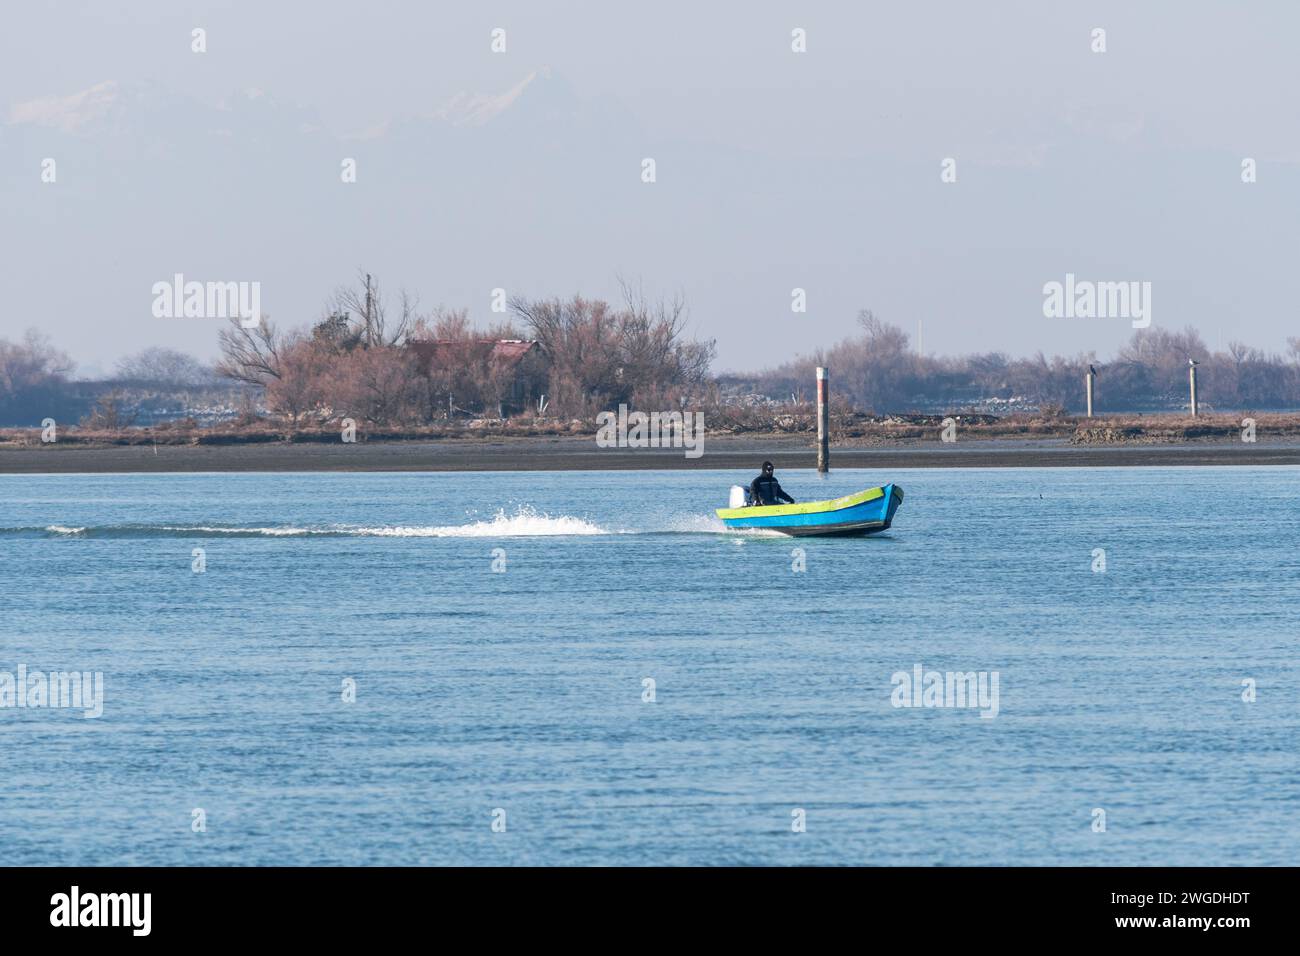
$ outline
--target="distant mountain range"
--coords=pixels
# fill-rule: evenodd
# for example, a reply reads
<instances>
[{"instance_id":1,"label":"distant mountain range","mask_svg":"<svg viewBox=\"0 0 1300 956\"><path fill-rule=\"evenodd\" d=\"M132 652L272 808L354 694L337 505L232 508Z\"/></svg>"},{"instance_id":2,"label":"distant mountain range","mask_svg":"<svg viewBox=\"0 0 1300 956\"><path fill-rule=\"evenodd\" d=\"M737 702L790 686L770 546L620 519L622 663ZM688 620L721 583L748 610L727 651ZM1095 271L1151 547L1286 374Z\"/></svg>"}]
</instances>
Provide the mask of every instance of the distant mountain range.
<instances>
[{"instance_id":1,"label":"distant mountain range","mask_svg":"<svg viewBox=\"0 0 1300 956\"><path fill-rule=\"evenodd\" d=\"M866 306L910 331L922 319L928 353L1113 351L1132 332L1127 322L1048 320L1042 313L1042 284L1070 272L1091 278L1152 281L1156 326L1198 325L1213 347L1219 334L1281 348L1284 321L1276 315L1296 247L1300 171L1261 164L1259 184L1240 183L1237 156L1177 153L1162 147L1158 125L1136 122L1119 129L1067 115L1050 131L1007 131L1008 140L1027 144L1018 156L966 157L957 147L958 183L940 183L940 157L882 137L866 154L778 155L648 133L629 110L605 98L581 96L556 72L539 68L497 93L470 93L350 135L328 130L312 108L279 102L271 92L248 89L212 105L152 84L102 82L84 90L11 104L0 130L0 259L15 277L1 336L35 324L79 358L102 365L151 344L213 355L216 321L152 318L150 287L178 272L198 280L261 281L263 305L276 321L296 324L317 320L327 294L365 267L393 291L404 285L421 294L422 304L464 307L485 324L493 288L524 295L614 295L618 273L643 281L649 291L687 294L697 335L719 339L721 369L771 365L851 333L856 310ZM790 311L794 288L807 290L808 312ZM57 184L39 181L46 157L57 162ZM644 157L656 160L657 182L641 182ZM341 182L343 162L356 161L357 182ZM838 122L872 124L867 112Z\"/></svg>"}]
</instances>

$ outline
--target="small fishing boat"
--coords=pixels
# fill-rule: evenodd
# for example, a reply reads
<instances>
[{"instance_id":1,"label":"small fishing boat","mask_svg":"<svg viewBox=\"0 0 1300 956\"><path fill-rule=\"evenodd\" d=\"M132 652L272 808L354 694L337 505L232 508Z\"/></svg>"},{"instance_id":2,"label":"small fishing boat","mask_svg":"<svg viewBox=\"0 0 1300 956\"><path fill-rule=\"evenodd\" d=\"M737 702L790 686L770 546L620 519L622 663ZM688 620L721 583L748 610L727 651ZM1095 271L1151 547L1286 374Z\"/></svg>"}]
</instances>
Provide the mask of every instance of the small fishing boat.
<instances>
[{"instance_id":1,"label":"small fishing boat","mask_svg":"<svg viewBox=\"0 0 1300 956\"><path fill-rule=\"evenodd\" d=\"M716 510L717 515L729 529L768 529L795 536L824 535L867 535L888 529L903 498L903 490L893 483L830 500L769 506L757 505L744 506L747 491L739 486L732 487L731 507Z\"/></svg>"}]
</instances>

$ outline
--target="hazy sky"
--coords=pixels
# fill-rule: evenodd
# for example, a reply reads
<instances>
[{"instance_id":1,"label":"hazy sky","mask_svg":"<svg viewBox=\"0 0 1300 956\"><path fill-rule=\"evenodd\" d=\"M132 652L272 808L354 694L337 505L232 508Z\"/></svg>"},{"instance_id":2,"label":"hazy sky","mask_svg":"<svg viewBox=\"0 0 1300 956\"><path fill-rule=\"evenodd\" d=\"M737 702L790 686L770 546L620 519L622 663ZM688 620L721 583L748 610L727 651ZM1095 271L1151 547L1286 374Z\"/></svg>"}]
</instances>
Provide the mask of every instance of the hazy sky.
<instances>
[{"instance_id":1,"label":"hazy sky","mask_svg":"<svg viewBox=\"0 0 1300 956\"><path fill-rule=\"evenodd\" d=\"M57 3L9 6L0 31L0 269L8 296L0 338L37 326L91 370L153 343L213 356L219 320L153 318L151 285L182 271L188 280L260 281L264 308L282 325L315 321L330 291L361 267L419 294L422 306L464 307L486 324L493 288L524 295L614 295L619 273L655 291L686 293L696 333L719 340L718 370L766 365L852 333L855 312L867 307L913 334L923 321L926 352L1111 352L1133 332L1126 318L1044 318L1042 285L1065 278L1151 282L1153 326L1198 326L1211 346L1237 338L1275 351L1300 331L1291 285L1300 244L1300 69L1295 54L1300 5L1273 3L541 3ZM357 183L341 182L340 162L357 159ZM193 28L207 30L207 53L191 52ZM491 30L506 29L506 53L491 52ZM806 29L807 53L791 51L792 29ZM792 289L806 289L807 312L791 312ZM1255 159L1258 182L1242 183L1242 159ZM41 182L43 159L56 159L57 181ZM641 181L643 158L656 159L656 182ZM941 163L955 158L956 182L941 181ZM1093 52L1093 29L1104 28L1106 52Z\"/></svg>"}]
</instances>

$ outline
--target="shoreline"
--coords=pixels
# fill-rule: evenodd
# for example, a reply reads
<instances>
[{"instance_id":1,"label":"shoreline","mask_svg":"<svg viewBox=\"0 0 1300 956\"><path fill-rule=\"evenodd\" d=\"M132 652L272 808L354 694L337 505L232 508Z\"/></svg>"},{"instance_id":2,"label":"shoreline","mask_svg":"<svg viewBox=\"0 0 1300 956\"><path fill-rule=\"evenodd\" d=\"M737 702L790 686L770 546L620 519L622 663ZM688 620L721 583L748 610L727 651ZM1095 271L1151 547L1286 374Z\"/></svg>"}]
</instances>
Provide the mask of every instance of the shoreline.
<instances>
[{"instance_id":1,"label":"shoreline","mask_svg":"<svg viewBox=\"0 0 1300 956\"><path fill-rule=\"evenodd\" d=\"M755 469L764 459L773 459L779 469L815 468L817 450L805 437L718 437L705 440L703 457L688 460L681 449L613 449L596 447L591 437L576 437L338 443L267 443L220 445L148 445L0 447L0 474L72 474L233 472L576 471ZM1244 466L1300 465L1300 441L1240 442L1195 442L1150 444L1075 445L1058 438L987 439L944 444L934 440L865 446L831 446L831 468L1073 467Z\"/></svg>"}]
</instances>

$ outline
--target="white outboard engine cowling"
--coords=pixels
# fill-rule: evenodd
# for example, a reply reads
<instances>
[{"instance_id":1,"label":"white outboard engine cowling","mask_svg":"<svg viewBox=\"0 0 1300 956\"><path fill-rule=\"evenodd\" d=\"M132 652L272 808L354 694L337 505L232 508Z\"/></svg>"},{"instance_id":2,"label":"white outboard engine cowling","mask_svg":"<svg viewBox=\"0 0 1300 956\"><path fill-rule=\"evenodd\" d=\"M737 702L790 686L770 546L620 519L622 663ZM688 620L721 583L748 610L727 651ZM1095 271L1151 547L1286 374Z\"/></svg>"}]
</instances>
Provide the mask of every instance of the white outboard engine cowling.
<instances>
[{"instance_id":1,"label":"white outboard engine cowling","mask_svg":"<svg viewBox=\"0 0 1300 956\"><path fill-rule=\"evenodd\" d=\"M746 507L748 503L746 489L741 486L737 486L733 485L730 490L729 503L729 507L733 509Z\"/></svg>"}]
</instances>

